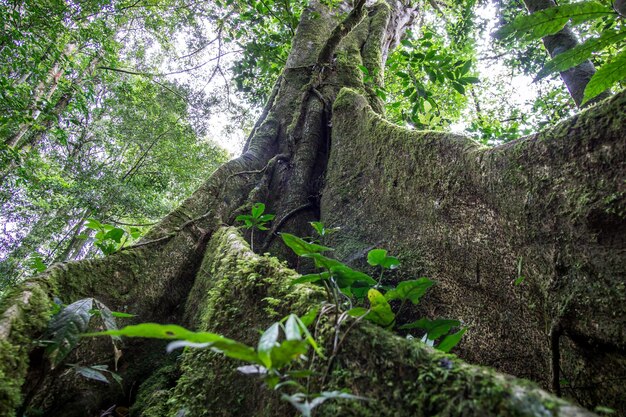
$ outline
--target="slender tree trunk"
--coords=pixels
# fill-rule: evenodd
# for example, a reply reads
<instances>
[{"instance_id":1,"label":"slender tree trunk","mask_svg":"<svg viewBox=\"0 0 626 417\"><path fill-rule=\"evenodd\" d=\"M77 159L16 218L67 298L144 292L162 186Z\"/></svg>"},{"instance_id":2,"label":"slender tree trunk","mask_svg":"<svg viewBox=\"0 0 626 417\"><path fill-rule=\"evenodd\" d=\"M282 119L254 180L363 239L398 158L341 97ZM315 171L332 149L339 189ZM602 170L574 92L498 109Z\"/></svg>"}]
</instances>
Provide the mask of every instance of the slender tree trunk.
<instances>
[{"instance_id":1,"label":"slender tree trunk","mask_svg":"<svg viewBox=\"0 0 626 417\"><path fill-rule=\"evenodd\" d=\"M589 59L578 65L560 73L562 79L576 105L580 108L584 97L585 88L591 78L595 73L595 68ZM550 35L543 38L544 46L552 58L579 45L578 39L572 30L566 25L562 30L553 35ZM554 0L524 0L524 4L530 13L557 6ZM608 91L599 95L588 102L589 104L597 102L610 96Z\"/></svg>"},{"instance_id":2,"label":"slender tree trunk","mask_svg":"<svg viewBox=\"0 0 626 417\"><path fill-rule=\"evenodd\" d=\"M96 296L114 310L132 312L140 322L182 323L195 329L216 331L250 344L258 339L258 329L288 312L300 313L320 300L313 287L290 287L295 273L274 257L253 255L232 225L237 214L248 212L254 202L265 202L268 211L277 215L271 231L255 234L254 248L293 261L275 234L280 231L310 235L308 220L320 220L343 229L333 242L339 259L367 269L364 259L369 248L382 245L401 257L403 267L391 278L396 282L426 274L439 283L418 310L410 310L398 319L407 322L419 316L459 318L471 328L460 349L460 355L549 385L552 369L566 368L582 379L602 383L600 390L588 390L582 401L624 409L616 379L623 377L626 354L623 221L626 205L623 174L626 170L625 93L537 136L490 150L466 138L442 133L409 131L385 122L373 86L364 84L359 64L382 73L382 61L416 11L399 3L366 5L358 0L353 7L311 5L303 14L288 62L244 154L220 167L189 199L155 226L139 244L105 258L57 265L11 292L1 303L0 330L0 411L9 414L29 392L32 405L52 415L75 416L123 404L136 395L135 412L146 416L291 415L291 408L250 378L236 373L234 364L208 350L190 350L177 359L164 355L162 344L133 340L124 348L119 370L125 379L124 392L95 383L91 385L74 373L49 374L43 353L27 344L44 333L53 293L67 301ZM586 416L592 413L568 404L527 382L467 364L375 327L359 324L349 333L322 380L316 382L320 389L348 388L372 402L324 404L320 415L399 416L465 415ZM97 339L86 341L67 358L68 363L94 364L111 363L110 343ZM319 340L332 350L332 338L321 329ZM520 257L524 281L514 286Z\"/></svg>"}]
</instances>

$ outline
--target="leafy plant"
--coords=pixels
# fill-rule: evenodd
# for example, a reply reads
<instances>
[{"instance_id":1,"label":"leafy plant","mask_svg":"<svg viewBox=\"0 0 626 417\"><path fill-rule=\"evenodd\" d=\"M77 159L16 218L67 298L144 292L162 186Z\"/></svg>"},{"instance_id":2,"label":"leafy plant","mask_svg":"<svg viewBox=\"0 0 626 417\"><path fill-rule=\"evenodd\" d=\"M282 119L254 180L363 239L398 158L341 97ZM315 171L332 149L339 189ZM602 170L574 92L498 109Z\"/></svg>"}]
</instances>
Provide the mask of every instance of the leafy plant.
<instances>
[{"instance_id":1,"label":"leafy plant","mask_svg":"<svg viewBox=\"0 0 626 417\"><path fill-rule=\"evenodd\" d=\"M212 332L194 332L179 326L148 323L133 325L120 329L111 329L104 332L87 334L86 336L98 336L107 335L115 337L142 337L172 340L167 347L168 352L181 347L198 348L210 348L229 357L249 363L236 369L243 374L259 376L270 389L284 392L280 398L292 404L304 417L310 417L313 409L330 399L366 400L364 398L355 396L343 391L325 391L318 393L310 393L306 385L297 380L311 377L313 373L306 369L294 369L294 366L303 365L311 348L318 357L325 359L324 354L307 328L314 320L318 310L314 310L301 318L292 313L268 327L261 335L255 348Z\"/></svg>"},{"instance_id":2,"label":"leafy plant","mask_svg":"<svg viewBox=\"0 0 626 417\"><path fill-rule=\"evenodd\" d=\"M267 223L268 223L275 218L275 214L264 214L265 208L265 204L258 202L253 205L250 215L240 215L236 217L236 221L244 222L244 227L251 230L251 248L253 251L254 239L254 230L256 229L262 231L268 230Z\"/></svg>"},{"instance_id":3,"label":"leafy plant","mask_svg":"<svg viewBox=\"0 0 626 417\"><path fill-rule=\"evenodd\" d=\"M49 323L45 338L42 342L46 347L46 354L50 361L52 370L60 365L67 356L77 345L82 334L88 331L91 322L94 317L99 317L104 328L108 330L118 330L115 317L133 317L131 314L111 311L106 305L94 298L85 298L63 307L59 300L55 300L53 315ZM108 372L116 381L120 381L119 376L108 370L106 365L83 366L72 364L71 367L77 372L85 377L102 381L107 379L103 372ZM114 355L116 363L121 355L118 345L122 340L117 336L112 336Z\"/></svg>"},{"instance_id":4,"label":"leafy plant","mask_svg":"<svg viewBox=\"0 0 626 417\"><path fill-rule=\"evenodd\" d=\"M86 221L85 226L87 228L95 231L94 240L94 245L99 248L104 255L109 255L117 251L121 248L130 240L138 239L142 234L140 229L136 227L131 227L128 232L124 229L108 224L104 224L95 219L91 218ZM83 235L78 235L85 240L89 236Z\"/></svg>"},{"instance_id":5,"label":"leafy plant","mask_svg":"<svg viewBox=\"0 0 626 417\"><path fill-rule=\"evenodd\" d=\"M602 21L603 27L599 36L590 38L578 46L557 55L547 63L537 76L536 81L556 72L561 72L578 65L600 52L613 48L618 50L617 54L607 63L601 66L588 83L584 93L583 104L626 78L626 52L624 41L626 37L626 27L618 12L609 6L595 1L584 1L579 3L565 4L538 11L529 15L521 15L497 31L494 36L502 39L511 38L533 40L557 33L567 24L574 26L591 21Z\"/></svg>"},{"instance_id":6,"label":"leafy plant","mask_svg":"<svg viewBox=\"0 0 626 417\"><path fill-rule=\"evenodd\" d=\"M346 314L359 319L363 318L388 329L393 329L396 325L396 319L408 302L417 305L420 299L434 283L428 278L422 278L400 282L396 287L385 286L386 291L383 295L383 280L385 272L398 268L401 263L397 257L388 255L388 251L383 249L371 249L367 255L367 261L371 266L381 268L378 280L362 272L354 270L343 263L321 254L334 249L310 242L288 233L281 233L282 240L296 255L313 260L315 266L320 272L303 275L293 280L293 284L313 283L323 286L326 290L329 302L335 305L337 312L347 308ZM411 325L400 326L400 329L420 329L425 331L424 340L432 346L436 339L448 334L453 328L460 326L460 322L453 320L437 321L438 326L433 335L433 329L426 327L427 319L423 319ZM448 351L460 341L465 329L446 336L436 347L441 350ZM353 306L363 300L367 296L369 307ZM390 302L399 300L400 304L395 313ZM313 226L317 231L324 230L323 224L316 222ZM337 318L336 327L340 324Z\"/></svg>"}]
</instances>

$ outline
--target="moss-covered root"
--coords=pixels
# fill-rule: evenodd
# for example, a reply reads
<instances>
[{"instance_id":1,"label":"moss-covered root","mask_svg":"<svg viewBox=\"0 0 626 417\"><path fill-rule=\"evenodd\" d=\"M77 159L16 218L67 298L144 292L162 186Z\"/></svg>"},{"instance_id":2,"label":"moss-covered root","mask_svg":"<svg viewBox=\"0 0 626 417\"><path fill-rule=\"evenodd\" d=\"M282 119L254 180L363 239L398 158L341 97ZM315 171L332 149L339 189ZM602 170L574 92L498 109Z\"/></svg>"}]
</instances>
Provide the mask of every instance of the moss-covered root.
<instances>
[{"instance_id":1,"label":"moss-covered root","mask_svg":"<svg viewBox=\"0 0 626 417\"><path fill-rule=\"evenodd\" d=\"M51 312L51 303L48 298L49 282L31 282L25 286L13 292L10 298L12 302L10 306L1 310L3 312L0 318L0 416L14 416L14 410L21 402L21 387L28 369L28 356L31 346L33 334L41 333L46 327Z\"/></svg>"},{"instance_id":2,"label":"moss-covered root","mask_svg":"<svg viewBox=\"0 0 626 417\"><path fill-rule=\"evenodd\" d=\"M454 356L433 349L417 341L401 338L377 326L366 324L350 333L337 360L337 364L332 375L332 389L348 388L355 394L369 398L371 401L331 403L327 405L319 415L328 416L435 416L495 416L499 417L516 416L540 417L557 416L595 416L591 412L570 404L544 391L531 382L499 373L492 369L468 364Z\"/></svg>"},{"instance_id":3,"label":"moss-covered root","mask_svg":"<svg viewBox=\"0 0 626 417\"><path fill-rule=\"evenodd\" d=\"M594 415L556 398L526 381L513 378L486 368L469 365L453 356L436 351L414 340L407 340L373 325L361 324L351 331L346 338L324 389L349 388L353 393L369 398L367 402L328 402L315 414L326 416L542 416L590 416ZM198 329L216 331L254 346L258 338L258 331L290 311L300 314L320 300L320 293L307 286L290 287L289 282L296 274L273 257L255 255L234 228L224 228L214 234L187 305L188 318ZM139 396L142 402L135 405L135 410L145 416L156 417L175 416L183 409L188 417L213 416L291 416L296 412L273 392L264 388L258 379L240 374L235 370L240 364L204 348L184 352L175 370L168 363L161 373L147 381L140 389ZM318 360L320 374L324 374L327 364ZM320 341L332 338L320 336Z\"/></svg>"}]
</instances>

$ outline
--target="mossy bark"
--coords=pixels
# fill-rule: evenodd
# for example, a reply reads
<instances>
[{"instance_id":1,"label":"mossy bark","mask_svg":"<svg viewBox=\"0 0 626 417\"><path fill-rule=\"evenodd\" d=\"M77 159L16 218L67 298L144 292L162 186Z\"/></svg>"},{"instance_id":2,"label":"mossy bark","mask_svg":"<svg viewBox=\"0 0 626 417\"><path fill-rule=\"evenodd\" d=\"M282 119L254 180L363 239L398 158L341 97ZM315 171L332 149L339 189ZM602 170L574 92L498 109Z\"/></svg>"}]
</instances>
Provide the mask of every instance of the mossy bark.
<instances>
[{"instance_id":1,"label":"mossy bark","mask_svg":"<svg viewBox=\"0 0 626 417\"><path fill-rule=\"evenodd\" d=\"M102 259L57 265L43 275L26 282L2 300L0 307L0 415L11 415L22 401L51 415L83 415L139 399L135 409L151 416L168 415L184 407L190 415L282 415L292 410L250 378L235 373L233 363L209 351L195 350L175 359L166 357L162 343L132 341L124 348L119 371L126 379L123 390L87 382L63 369L52 374L36 342L46 330L53 295L68 303L84 297L96 297L113 309L137 314L136 322L169 322L214 330L253 345L258 330L287 312L301 313L320 296L308 288L291 289L287 284L294 273L272 257L254 255L233 229L223 228L260 200L277 218L268 234L255 233L254 248L294 262L276 235L279 230L308 236L308 220L320 220L343 229L334 242L340 259L360 265L368 247L383 246L400 255L404 265L392 278L395 282L426 273L439 283L421 306L401 319L427 313L431 318L449 315L463 320L471 328L459 351L462 357L549 385L550 353L547 337L550 327L560 336L564 373L595 381L605 373L616 377L624 368L624 284L624 237L624 95L545 133L490 151L463 137L430 132L411 132L386 123L373 85L364 84L359 65L366 65L372 73L382 74L382 61L418 10L391 0L355 10L344 4L332 10L316 2L304 11L287 65L243 155L219 168L198 191L155 227L138 245ZM571 407L524 383L485 369L473 367L365 324L354 330L336 360L328 386L345 386L376 401L349 405L337 403L324 409L327 415L571 415L586 412ZM110 342L95 338L78 348L68 360L88 365L111 362ZM616 384L588 392L582 400L620 408L624 406ZM519 258L525 279L520 286L512 285ZM373 374L380 383L371 387L365 373ZM343 23L351 30L334 30ZM137 384L146 381L137 397Z\"/></svg>"},{"instance_id":2,"label":"mossy bark","mask_svg":"<svg viewBox=\"0 0 626 417\"><path fill-rule=\"evenodd\" d=\"M335 101L333 145L321 207L321 220L342 230L330 244L337 248L338 257L366 269L365 253L373 246L386 248L400 257L403 266L388 278L394 282L426 275L437 283L418 309L407 313L403 321L411 321L420 314L461 319L471 329L460 348L461 357L540 382L545 388L553 385L552 361L561 355L559 377L568 381L561 387L566 395L590 406L603 403L625 412L623 381L626 377L626 239L626 175L626 92L602 104L539 134L495 148L485 148L467 138L435 132L410 132L385 122L358 93L345 89ZM551 346L550 331L559 335Z\"/></svg>"}]
</instances>

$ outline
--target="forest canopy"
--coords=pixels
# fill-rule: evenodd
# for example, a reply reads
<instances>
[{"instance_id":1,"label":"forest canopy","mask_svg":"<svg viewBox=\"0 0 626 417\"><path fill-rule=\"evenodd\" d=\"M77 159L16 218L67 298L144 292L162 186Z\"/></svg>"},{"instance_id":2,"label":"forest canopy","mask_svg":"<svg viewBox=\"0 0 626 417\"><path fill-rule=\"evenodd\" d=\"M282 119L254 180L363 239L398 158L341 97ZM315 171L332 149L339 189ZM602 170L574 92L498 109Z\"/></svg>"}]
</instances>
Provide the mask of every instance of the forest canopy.
<instances>
[{"instance_id":1,"label":"forest canopy","mask_svg":"<svg viewBox=\"0 0 626 417\"><path fill-rule=\"evenodd\" d=\"M2 287L58 261L103 255L137 239L149 225L171 210L228 156L218 148L226 136L230 150L239 148L286 61L305 1L217 1L213 3L182 1L86 1L78 3L48 0L2 3L1 94L1 189L3 234L1 244ZM593 10L573 28L585 48L558 61L551 61L537 39L562 27L553 15L547 19L558 23L552 28L539 27L534 36L526 36L523 22L501 29L502 25L527 14L521 1L493 2L471 0L442 2L428 0L419 5L422 14L387 58L384 74L376 74L361 66L365 82L385 81L375 88L390 121L415 129L453 130L466 133L486 145L512 140L573 114L576 107L555 71L588 58L611 73L609 82L623 82L624 32L623 17L608 1L584 3ZM112 228L124 230L123 238L103 238ZM513 37L518 26L524 36ZM538 78L531 86L528 77ZM565 13L563 23L572 19ZM500 27L498 39L492 36Z\"/></svg>"}]
</instances>

